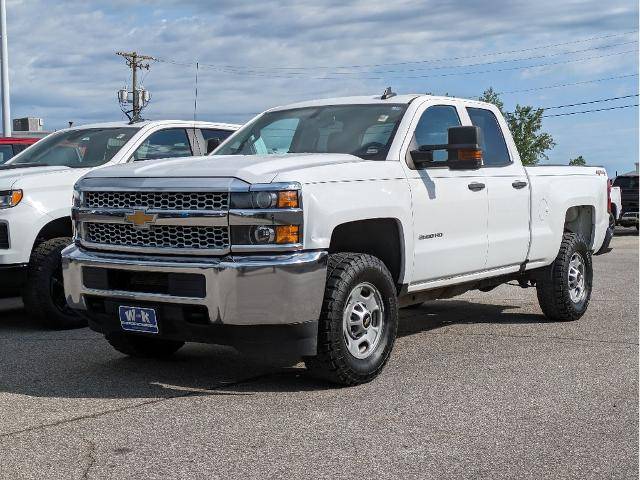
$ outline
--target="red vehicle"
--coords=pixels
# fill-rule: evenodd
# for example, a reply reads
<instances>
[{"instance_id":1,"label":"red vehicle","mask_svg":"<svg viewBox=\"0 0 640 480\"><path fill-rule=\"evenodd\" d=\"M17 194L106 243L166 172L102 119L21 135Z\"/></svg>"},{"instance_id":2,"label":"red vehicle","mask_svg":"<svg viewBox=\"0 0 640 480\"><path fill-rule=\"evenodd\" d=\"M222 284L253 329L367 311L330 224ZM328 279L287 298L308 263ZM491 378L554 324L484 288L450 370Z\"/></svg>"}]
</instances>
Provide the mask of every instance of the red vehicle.
<instances>
[{"instance_id":1,"label":"red vehicle","mask_svg":"<svg viewBox=\"0 0 640 480\"><path fill-rule=\"evenodd\" d=\"M21 152L29 146L37 142L41 138L37 137L0 137L0 164L5 163L15 155Z\"/></svg>"}]
</instances>

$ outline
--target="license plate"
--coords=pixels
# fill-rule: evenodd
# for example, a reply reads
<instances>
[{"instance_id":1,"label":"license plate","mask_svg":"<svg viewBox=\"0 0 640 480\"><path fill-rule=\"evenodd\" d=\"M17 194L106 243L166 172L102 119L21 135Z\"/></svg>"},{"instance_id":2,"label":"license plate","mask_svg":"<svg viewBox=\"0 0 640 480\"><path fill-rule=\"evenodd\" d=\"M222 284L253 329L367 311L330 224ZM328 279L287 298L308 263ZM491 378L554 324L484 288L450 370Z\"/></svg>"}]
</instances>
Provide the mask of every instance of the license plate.
<instances>
[{"instance_id":1,"label":"license plate","mask_svg":"<svg viewBox=\"0 0 640 480\"><path fill-rule=\"evenodd\" d=\"M122 329L126 331L152 333L157 334L158 332L156 313L154 309L126 306L119 306L119 316Z\"/></svg>"}]
</instances>

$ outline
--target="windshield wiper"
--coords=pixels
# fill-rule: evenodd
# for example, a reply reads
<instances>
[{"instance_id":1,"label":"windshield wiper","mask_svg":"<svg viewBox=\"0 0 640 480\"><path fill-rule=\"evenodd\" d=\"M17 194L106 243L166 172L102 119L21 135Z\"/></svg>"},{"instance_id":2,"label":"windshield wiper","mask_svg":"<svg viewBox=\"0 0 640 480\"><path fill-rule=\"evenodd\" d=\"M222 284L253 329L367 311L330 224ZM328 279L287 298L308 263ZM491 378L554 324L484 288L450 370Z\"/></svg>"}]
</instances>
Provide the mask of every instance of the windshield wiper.
<instances>
[{"instance_id":1,"label":"windshield wiper","mask_svg":"<svg viewBox=\"0 0 640 480\"><path fill-rule=\"evenodd\" d=\"M0 165L0 169L11 169L26 168L35 167L52 166L46 163L16 163L14 164L6 164Z\"/></svg>"}]
</instances>

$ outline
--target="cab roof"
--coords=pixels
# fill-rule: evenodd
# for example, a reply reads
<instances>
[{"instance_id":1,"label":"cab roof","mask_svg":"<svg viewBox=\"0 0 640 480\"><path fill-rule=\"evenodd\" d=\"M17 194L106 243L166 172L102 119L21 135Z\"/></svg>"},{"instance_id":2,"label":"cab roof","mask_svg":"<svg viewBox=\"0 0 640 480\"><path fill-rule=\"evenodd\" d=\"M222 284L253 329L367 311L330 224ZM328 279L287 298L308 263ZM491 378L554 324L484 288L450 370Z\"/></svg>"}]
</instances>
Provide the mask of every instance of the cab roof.
<instances>
[{"instance_id":1,"label":"cab roof","mask_svg":"<svg viewBox=\"0 0 640 480\"><path fill-rule=\"evenodd\" d=\"M126 121L106 122L82 125L74 126L64 130L74 130L90 128L122 128L127 127L142 128L147 126L168 125L175 125L188 127L207 128L213 128L224 129L234 131L239 129L242 125L228 123L208 122L202 121L168 120L145 120L133 123Z\"/></svg>"},{"instance_id":2,"label":"cab roof","mask_svg":"<svg viewBox=\"0 0 640 480\"><path fill-rule=\"evenodd\" d=\"M314 106L360 104L407 104L416 98L422 96L418 94L407 94L405 95L395 95L386 99L382 99L380 95L370 96L358 96L340 97L324 99L313 100L295 103L276 107L269 110L269 111L273 111L296 108L312 107Z\"/></svg>"},{"instance_id":3,"label":"cab roof","mask_svg":"<svg viewBox=\"0 0 640 480\"><path fill-rule=\"evenodd\" d=\"M341 97L322 99L300 102L276 107L267 111L272 111L319 106L336 105L351 105L374 104L384 105L385 104L408 104L418 98L441 100L459 100L466 103L481 104L488 105L483 102L476 101L478 100L449 97L428 95L424 94L405 94L401 95L395 95L383 99L381 95L363 96L355 96Z\"/></svg>"}]
</instances>

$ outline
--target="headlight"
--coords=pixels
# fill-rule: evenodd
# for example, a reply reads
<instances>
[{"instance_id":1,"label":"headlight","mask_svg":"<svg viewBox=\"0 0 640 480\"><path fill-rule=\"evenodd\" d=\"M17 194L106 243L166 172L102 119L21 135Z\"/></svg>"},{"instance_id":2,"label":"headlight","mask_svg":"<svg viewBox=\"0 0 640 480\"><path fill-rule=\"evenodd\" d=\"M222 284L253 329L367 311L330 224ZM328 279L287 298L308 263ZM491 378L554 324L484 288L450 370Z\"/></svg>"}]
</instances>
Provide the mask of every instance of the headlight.
<instances>
[{"instance_id":1,"label":"headlight","mask_svg":"<svg viewBox=\"0 0 640 480\"><path fill-rule=\"evenodd\" d=\"M295 244L300 243L300 227L297 225L255 225L253 226L232 226L231 231L233 245L276 245Z\"/></svg>"},{"instance_id":2,"label":"headlight","mask_svg":"<svg viewBox=\"0 0 640 480\"><path fill-rule=\"evenodd\" d=\"M230 197L230 208L235 209L268 209L291 208L299 208L300 204L298 194L298 190L285 190L276 192L272 191L238 192L233 192Z\"/></svg>"},{"instance_id":3,"label":"headlight","mask_svg":"<svg viewBox=\"0 0 640 480\"><path fill-rule=\"evenodd\" d=\"M23 190L7 190L5 191L0 191L0 209L4 209L14 207L19 204L23 197Z\"/></svg>"}]
</instances>

